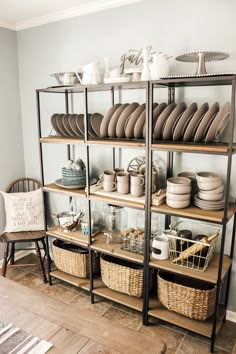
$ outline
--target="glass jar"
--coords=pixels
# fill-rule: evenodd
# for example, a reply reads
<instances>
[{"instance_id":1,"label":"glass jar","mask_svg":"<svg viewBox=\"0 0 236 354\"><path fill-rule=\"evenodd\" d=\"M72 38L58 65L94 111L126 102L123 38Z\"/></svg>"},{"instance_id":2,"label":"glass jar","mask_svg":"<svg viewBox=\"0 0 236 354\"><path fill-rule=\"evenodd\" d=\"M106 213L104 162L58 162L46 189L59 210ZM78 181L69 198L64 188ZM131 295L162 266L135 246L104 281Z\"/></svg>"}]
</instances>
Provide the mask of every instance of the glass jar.
<instances>
[{"instance_id":1,"label":"glass jar","mask_svg":"<svg viewBox=\"0 0 236 354\"><path fill-rule=\"evenodd\" d=\"M134 232L130 232L129 237L130 235L130 252L138 253L137 252L137 242L138 234L135 230Z\"/></svg>"},{"instance_id":2,"label":"glass jar","mask_svg":"<svg viewBox=\"0 0 236 354\"><path fill-rule=\"evenodd\" d=\"M144 233L140 233L142 234L139 234L137 239L136 244L137 253L140 254L144 254Z\"/></svg>"},{"instance_id":3,"label":"glass jar","mask_svg":"<svg viewBox=\"0 0 236 354\"><path fill-rule=\"evenodd\" d=\"M108 243L106 244L113 243L121 243L121 235L123 230L127 228L127 215L126 210L122 207L112 205L108 205L107 214L105 218L105 224L106 222L105 230L104 234L105 234L107 238L106 242Z\"/></svg>"},{"instance_id":4,"label":"glass jar","mask_svg":"<svg viewBox=\"0 0 236 354\"><path fill-rule=\"evenodd\" d=\"M124 231L123 232L121 238L121 249L128 251L130 251L130 237L129 235L130 231L128 230Z\"/></svg>"}]
</instances>

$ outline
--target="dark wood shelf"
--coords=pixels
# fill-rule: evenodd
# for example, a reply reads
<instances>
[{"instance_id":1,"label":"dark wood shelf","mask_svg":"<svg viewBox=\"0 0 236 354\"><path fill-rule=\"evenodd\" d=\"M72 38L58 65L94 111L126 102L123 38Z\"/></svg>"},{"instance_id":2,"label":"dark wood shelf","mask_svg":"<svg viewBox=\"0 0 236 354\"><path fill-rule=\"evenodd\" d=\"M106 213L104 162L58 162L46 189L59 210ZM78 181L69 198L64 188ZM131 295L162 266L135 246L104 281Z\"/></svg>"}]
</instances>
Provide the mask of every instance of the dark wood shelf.
<instances>
[{"instance_id":1,"label":"dark wood shelf","mask_svg":"<svg viewBox=\"0 0 236 354\"><path fill-rule=\"evenodd\" d=\"M168 271L186 276L204 281L215 284L217 283L218 270L219 258L219 254L215 254L209 264L208 268L203 272L176 265L171 263L169 259L165 260L160 260L154 259L152 256L149 265L154 268L156 268ZM223 259L222 272L222 280L223 280L231 266L232 262L232 261L229 256L224 255Z\"/></svg>"},{"instance_id":2,"label":"dark wood shelf","mask_svg":"<svg viewBox=\"0 0 236 354\"><path fill-rule=\"evenodd\" d=\"M142 312L143 306L143 299L127 295L113 290L107 287L102 281L103 280L97 280L97 284L94 284L94 288L93 293L100 296L105 298L116 302L134 309L138 311Z\"/></svg>"},{"instance_id":3,"label":"dark wood shelf","mask_svg":"<svg viewBox=\"0 0 236 354\"><path fill-rule=\"evenodd\" d=\"M143 264L144 258L144 256L139 254L134 253L127 251L121 249L121 244L114 244L116 243L106 244L105 242L107 237L102 234L100 234L95 237L95 240L91 246L91 249L106 254L111 255L115 257L127 260L133 262L141 264Z\"/></svg>"},{"instance_id":4,"label":"dark wood shelf","mask_svg":"<svg viewBox=\"0 0 236 354\"><path fill-rule=\"evenodd\" d=\"M218 211L214 211L204 210L192 205L190 207L183 209L175 209L168 206L165 203L159 206L152 206L151 209L154 212L175 216L178 216L187 218L200 220L217 223L222 224L223 220L223 210ZM230 220L236 211L236 204L230 204L228 210L228 218L226 219Z\"/></svg>"}]
</instances>

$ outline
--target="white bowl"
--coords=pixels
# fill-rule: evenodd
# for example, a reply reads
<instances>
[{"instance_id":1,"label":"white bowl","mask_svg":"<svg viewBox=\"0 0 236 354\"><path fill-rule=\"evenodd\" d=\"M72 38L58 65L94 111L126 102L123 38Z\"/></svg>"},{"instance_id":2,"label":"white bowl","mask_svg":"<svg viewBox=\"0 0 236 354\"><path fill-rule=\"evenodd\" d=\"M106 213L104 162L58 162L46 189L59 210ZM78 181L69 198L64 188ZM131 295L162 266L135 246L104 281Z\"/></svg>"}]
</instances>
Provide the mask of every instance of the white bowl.
<instances>
[{"instance_id":1,"label":"white bowl","mask_svg":"<svg viewBox=\"0 0 236 354\"><path fill-rule=\"evenodd\" d=\"M166 199L166 203L169 207L177 209L187 208L190 204L190 200L180 201L172 200L168 198Z\"/></svg>"},{"instance_id":2,"label":"white bowl","mask_svg":"<svg viewBox=\"0 0 236 354\"><path fill-rule=\"evenodd\" d=\"M211 190L204 190L206 191L202 190L199 190L199 192L205 193L209 195L222 193L224 189L224 185L222 184L221 186L215 189Z\"/></svg>"},{"instance_id":3,"label":"white bowl","mask_svg":"<svg viewBox=\"0 0 236 354\"><path fill-rule=\"evenodd\" d=\"M189 185L191 184L191 180L189 178L183 177L169 177L167 181L167 185Z\"/></svg>"},{"instance_id":4,"label":"white bowl","mask_svg":"<svg viewBox=\"0 0 236 354\"><path fill-rule=\"evenodd\" d=\"M179 195L183 195L190 194L191 192L191 184L187 185L184 184L180 185L182 184L177 184L175 185L167 185L167 192L173 194Z\"/></svg>"},{"instance_id":5,"label":"white bowl","mask_svg":"<svg viewBox=\"0 0 236 354\"><path fill-rule=\"evenodd\" d=\"M175 201L185 201L190 200L191 196L191 194L190 193L186 194L177 194L171 193L167 191L166 196L167 198L172 200Z\"/></svg>"},{"instance_id":6,"label":"white bowl","mask_svg":"<svg viewBox=\"0 0 236 354\"><path fill-rule=\"evenodd\" d=\"M222 180L217 180L219 181L215 181L206 183L204 182L205 183L199 182L197 184L199 189L203 191L211 191L216 189L220 187L221 187L222 183Z\"/></svg>"},{"instance_id":7,"label":"white bowl","mask_svg":"<svg viewBox=\"0 0 236 354\"><path fill-rule=\"evenodd\" d=\"M220 176L218 174L211 172L200 172L196 174L196 175L197 182L203 183L207 183L219 181L219 180L221 181L222 180Z\"/></svg>"},{"instance_id":8,"label":"white bowl","mask_svg":"<svg viewBox=\"0 0 236 354\"><path fill-rule=\"evenodd\" d=\"M203 200L210 201L218 201L222 199L223 197L223 193L214 194L210 194L202 192L198 192L198 197Z\"/></svg>"},{"instance_id":9,"label":"white bowl","mask_svg":"<svg viewBox=\"0 0 236 354\"><path fill-rule=\"evenodd\" d=\"M195 181L196 179L196 173L192 172L182 172L178 174L178 177L183 177L191 179L191 181Z\"/></svg>"}]
</instances>

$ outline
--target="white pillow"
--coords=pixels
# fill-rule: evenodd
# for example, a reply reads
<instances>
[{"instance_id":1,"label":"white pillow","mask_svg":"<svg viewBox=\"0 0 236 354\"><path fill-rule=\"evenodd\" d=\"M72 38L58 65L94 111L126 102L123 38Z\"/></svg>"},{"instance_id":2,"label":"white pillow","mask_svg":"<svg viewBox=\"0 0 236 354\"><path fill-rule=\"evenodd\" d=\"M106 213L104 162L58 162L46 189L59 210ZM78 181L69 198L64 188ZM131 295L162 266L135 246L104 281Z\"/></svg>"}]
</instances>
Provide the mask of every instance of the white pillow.
<instances>
[{"instance_id":1,"label":"white pillow","mask_svg":"<svg viewBox=\"0 0 236 354\"><path fill-rule=\"evenodd\" d=\"M13 232L28 231L43 230L45 229L44 218L43 195L42 189L41 188L34 191L28 192L11 193L7 193L1 192L3 196L5 205L6 219L6 223L5 232Z\"/></svg>"}]
</instances>

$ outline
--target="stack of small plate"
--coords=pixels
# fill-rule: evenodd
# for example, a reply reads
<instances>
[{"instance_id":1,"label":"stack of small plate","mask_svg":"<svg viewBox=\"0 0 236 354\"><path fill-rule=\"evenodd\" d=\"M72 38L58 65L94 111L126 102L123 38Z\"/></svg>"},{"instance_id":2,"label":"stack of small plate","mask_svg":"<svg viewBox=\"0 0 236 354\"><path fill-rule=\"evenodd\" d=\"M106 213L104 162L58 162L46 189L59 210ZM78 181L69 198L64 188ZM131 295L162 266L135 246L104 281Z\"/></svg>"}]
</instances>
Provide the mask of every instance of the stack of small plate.
<instances>
[{"instance_id":1,"label":"stack of small plate","mask_svg":"<svg viewBox=\"0 0 236 354\"><path fill-rule=\"evenodd\" d=\"M189 178L183 177L172 177L167 180L167 181L166 204L170 207L179 209L180 208L185 208L189 206L190 205L191 195L191 181Z\"/></svg>"},{"instance_id":2,"label":"stack of small plate","mask_svg":"<svg viewBox=\"0 0 236 354\"><path fill-rule=\"evenodd\" d=\"M218 174L210 172L199 172L196 176L198 188L199 188L198 194L195 195L194 200L194 204L199 207L206 210L219 210L224 208L224 198L223 194L224 188L223 184L222 179Z\"/></svg>"}]
</instances>

